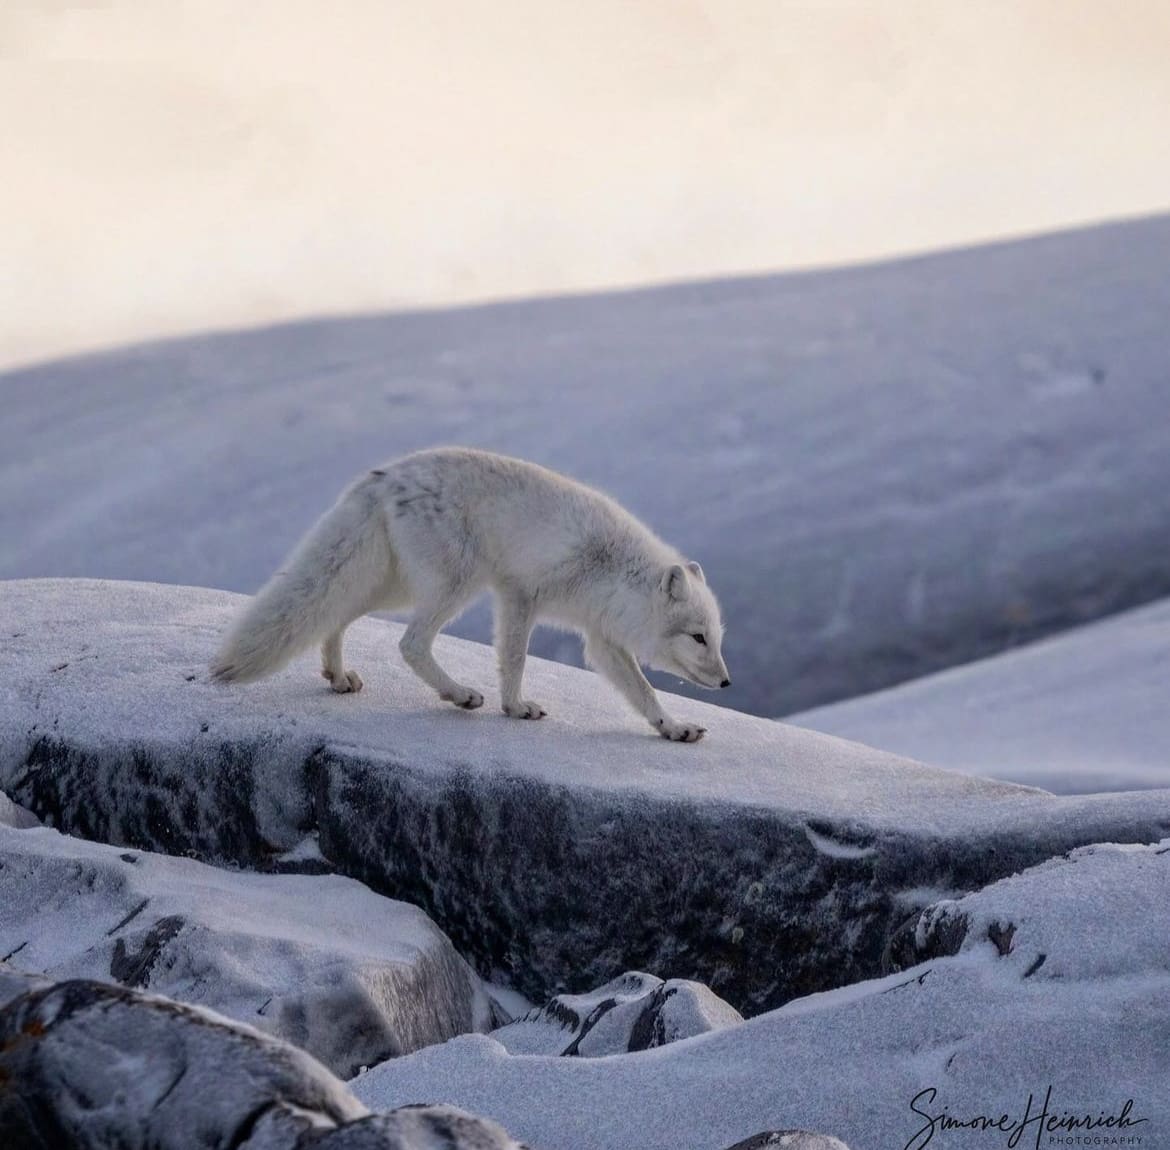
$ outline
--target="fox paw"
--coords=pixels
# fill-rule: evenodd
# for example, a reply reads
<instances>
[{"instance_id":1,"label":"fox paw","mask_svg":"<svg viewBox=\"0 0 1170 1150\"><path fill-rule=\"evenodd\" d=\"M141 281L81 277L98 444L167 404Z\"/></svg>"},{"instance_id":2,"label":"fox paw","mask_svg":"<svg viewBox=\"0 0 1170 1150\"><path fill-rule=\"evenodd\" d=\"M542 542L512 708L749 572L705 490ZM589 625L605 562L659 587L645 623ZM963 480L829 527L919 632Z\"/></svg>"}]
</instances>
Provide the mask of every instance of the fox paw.
<instances>
[{"instance_id":1,"label":"fox paw","mask_svg":"<svg viewBox=\"0 0 1170 1150\"><path fill-rule=\"evenodd\" d=\"M324 678L330 682L333 691L340 694L359 692L363 686L363 681L355 671L344 671L339 675L328 669L323 669L321 673Z\"/></svg>"},{"instance_id":2,"label":"fox paw","mask_svg":"<svg viewBox=\"0 0 1170 1150\"><path fill-rule=\"evenodd\" d=\"M671 741L696 742L700 740L706 732L706 728L694 724L682 723L666 718L656 721L655 726L663 737Z\"/></svg>"},{"instance_id":3,"label":"fox paw","mask_svg":"<svg viewBox=\"0 0 1170 1150\"><path fill-rule=\"evenodd\" d=\"M502 710L507 717L522 719L539 719L546 716L547 712L539 703L525 700L521 700L516 703L503 705Z\"/></svg>"},{"instance_id":4,"label":"fox paw","mask_svg":"<svg viewBox=\"0 0 1170 1150\"><path fill-rule=\"evenodd\" d=\"M477 709L483 705L484 698L479 692L467 687L457 686L453 691L441 693L439 697L446 701L452 702L455 706L469 710Z\"/></svg>"}]
</instances>

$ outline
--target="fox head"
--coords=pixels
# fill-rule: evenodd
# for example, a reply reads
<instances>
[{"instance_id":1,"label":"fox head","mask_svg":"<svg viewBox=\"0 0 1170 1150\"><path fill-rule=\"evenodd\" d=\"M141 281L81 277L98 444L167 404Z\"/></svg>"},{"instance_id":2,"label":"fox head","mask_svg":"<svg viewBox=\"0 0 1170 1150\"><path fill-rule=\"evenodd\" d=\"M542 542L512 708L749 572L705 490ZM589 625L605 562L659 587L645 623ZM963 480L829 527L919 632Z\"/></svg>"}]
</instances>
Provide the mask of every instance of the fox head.
<instances>
[{"instance_id":1,"label":"fox head","mask_svg":"<svg viewBox=\"0 0 1170 1150\"><path fill-rule=\"evenodd\" d=\"M713 689L730 685L728 671L721 653L723 630L718 603L706 582L699 563L691 561L683 565L675 564L666 569L654 593L654 628L653 647L647 660L654 668L679 676L701 687Z\"/></svg>"}]
</instances>

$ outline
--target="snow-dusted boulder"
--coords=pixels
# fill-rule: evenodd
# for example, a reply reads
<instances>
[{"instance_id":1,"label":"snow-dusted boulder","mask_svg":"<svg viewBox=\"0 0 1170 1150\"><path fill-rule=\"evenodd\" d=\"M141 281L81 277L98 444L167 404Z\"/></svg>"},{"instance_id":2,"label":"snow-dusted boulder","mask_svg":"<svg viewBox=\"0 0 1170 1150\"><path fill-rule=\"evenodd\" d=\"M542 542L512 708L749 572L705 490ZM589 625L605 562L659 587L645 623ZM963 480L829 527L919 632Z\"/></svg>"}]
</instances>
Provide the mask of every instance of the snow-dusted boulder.
<instances>
[{"instance_id":1,"label":"snow-dusted boulder","mask_svg":"<svg viewBox=\"0 0 1170 1150\"><path fill-rule=\"evenodd\" d=\"M883 691L788 717L787 722L854 740L938 765L1068 793L1170 786L1170 706L1167 701L1170 672L1170 600L1165 600L1017 649Z\"/></svg>"},{"instance_id":2,"label":"snow-dusted boulder","mask_svg":"<svg viewBox=\"0 0 1170 1150\"><path fill-rule=\"evenodd\" d=\"M548 1150L702 1150L733 1145L763 1130L825 1130L857 1150L931 1149L970 1150L1007 1145L1015 1123L1020 1147L1069 1145L1048 1138L1080 1137L1080 1145L1156 1146L1170 1128L1170 848L1170 838L1154 846L1095 846L1004 880L927 917L923 932L927 939L940 916L964 921L959 950L885 977L797 1000L736 1026L676 1042L651 1052L592 1059L512 1055L490 1036L468 1035L375 1068L351 1084L357 1096L371 1106L392 1106L419 1095L489 1115L519 1137ZM943 1128L943 1115L956 1122L1008 1116L1002 1130ZM1036 1129L1043 1107L1059 1126ZM1093 1137L1142 1138L1142 1142L1095 1142Z\"/></svg>"},{"instance_id":3,"label":"snow-dusted boulder","mask_svg":"<svg viewBox=\"0 0 1170 1150\"><path fill-rule=\"evenodd\" d=\"M774 717L883 687L1170 593L1170 423L1167 418L1170 216L861 267L428 312L324 320L160 342L25 368L0 381L0 488L5 492L0 578L78 575L255 590L354 474L409 449L454 442L520 455L603 487L704 566L731 622L725 647L734 682L723 703ZM579 643L538 629L535 652L579 661ZM481 641L491 634L486 611L473 610L455 627Z\"/></svg>"},{"instance_id":4,"label":"snow-dusted boulder","mask_svg":"<svg viewBox=\"0 0 1170 1150\"><path fill-rule=\"evenodd\" d=\"M485 691L490 705L472 714L445 705L400 662L398 624L363 620L347 637L348 659L365 677L366 689L350 698L329 692L312 653L272 679L244 688L208 683L206 665L240 597L221 592L96 581L24 581L0 586L0 762L0 788L58 829L115 844L264 868L314 831L328 865L425 909L481 974L512 983L534 1001L593 988L630 969L698 980L745 1014L877 973L889 939L905 919L941 897L967 891L1076 846L1095 841L1149 841L1170 828L1170 792L1067 797L940 770L834 738L692 701L672 699L668 706L710 728L701 744L673 745L655 736L596 675L531 659L525 688L551 710L540 723L516 723L499 713L494 652L463 640L441 638L436 653L459 678Z\"/></svg>"},{"instance_id":5,"label":"snow-dusted boulder","mask_svg":"<svg viewBox=\"0 0 1170 1150\"><path fill-rule=\"evenodd\" d=\"M356 881L339 876L259 875L82 841L47 829L15 831L0 827L0 955L11 953L23 970L40 972L55 980L86 978L117 982L209 1008L298 1045L341 1075L467 1031L489 1029L492 1012L481 982L444 936L419 908L377 896Z\"/></svg>"},{"instance_id":6,"label":"snow-dusted boulder","mask_svg":"<svg viewBox=\"0 0 1170 1150\"><path fill-rule=\"evenodd\" d=\"M561 995L491 1034L512 1054L529 1053L572 1055L588 1057L645 1050L691 1036L742 1023L742 1015L700 983L677 979L665 980L640 972L629 972L588 994Z\"/></svg>"},{"instance_id":7,"label":"snow-dusted boulder","mask_svg":"<svg viewBox=\"0 0 1170 1150\"><path fill-rule=\"evenodd\" d=\"M450 1150L522 1150L497 1125L444 1107L373 1116L319 1063L295 1047L206 1011L127 989L89 981L67 981L20 996L0 1011L0 1129L5 1147L147 1150L186 1150L198 1146L234 1147L240 1150L415 1150L439 1144Z\"/></svg>"}]
</instances>

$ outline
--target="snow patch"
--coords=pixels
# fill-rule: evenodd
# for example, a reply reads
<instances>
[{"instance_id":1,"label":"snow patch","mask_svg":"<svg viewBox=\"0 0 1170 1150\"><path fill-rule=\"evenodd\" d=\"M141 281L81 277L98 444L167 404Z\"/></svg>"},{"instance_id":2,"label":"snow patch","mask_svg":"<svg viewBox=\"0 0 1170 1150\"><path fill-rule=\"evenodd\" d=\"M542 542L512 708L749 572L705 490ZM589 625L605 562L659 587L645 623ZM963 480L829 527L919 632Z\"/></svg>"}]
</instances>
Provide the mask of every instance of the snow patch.
<instances>
[{"instance_id":1,"label":"snow patch","mask_svg":"<svg viewBox=\"0 0 1170 1150\"><path fill-rule=\"evenodd\" d=\"M1074 793L1170 786L1170 708L1166 704L1166 685L1170 677L1170 603L1167 599L1011 652L938 673L895 688L792 716L785 721L954 769Z\"/></svg>"},{"instance_id":2,"label":"snow patch","mask_svg":"<svg viewBox=\"0 0 1170 1150\"><path fill-rule=\"evenodd\" d=\"M818 832L806 824L804 832L809 841L817 851L829 857L841 859L859 859L872 857L876 853L873 847L863 847L843 842Z\"/></svg>"}]
</instances>

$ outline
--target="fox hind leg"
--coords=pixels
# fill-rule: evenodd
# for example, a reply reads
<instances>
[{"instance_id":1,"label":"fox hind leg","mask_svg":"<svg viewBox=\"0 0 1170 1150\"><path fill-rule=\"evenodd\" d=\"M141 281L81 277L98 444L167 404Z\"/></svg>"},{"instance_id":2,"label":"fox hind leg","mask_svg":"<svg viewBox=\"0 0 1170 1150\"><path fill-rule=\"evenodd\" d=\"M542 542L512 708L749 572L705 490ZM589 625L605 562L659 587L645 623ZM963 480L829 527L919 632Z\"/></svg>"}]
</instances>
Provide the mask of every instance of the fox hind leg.
<instances>
[{"instance_id":1,"label":"fox hind leg","mask_svg":"<svg viewBox=\"0 0 1170 1150\"><path fill-rule=\"evenodd\" d=\"M440 698L464 709L476 709L483 705L484 699L481 693L452 679L435 660L432 650L434 640L444 625L454 617L471 596L472 588L449 585L440 593L417 602L414 615L407 627L399 644L402 655L408 666L425 682L438 692Z\"/></svg>"},{"instance_id":2,"label":"fox hind leg","mask_svg":"<svg viewBox=\"0 0 1170 1150\"><path fill-rule=\"evenodd\" d=\"M359 692L364 684L357 672L345 669L342 654L342 644L345 628L343 627L329 636L322 645L322 675L330 684L333 691L342 694Z\"/></svg>"}]
</instances>

